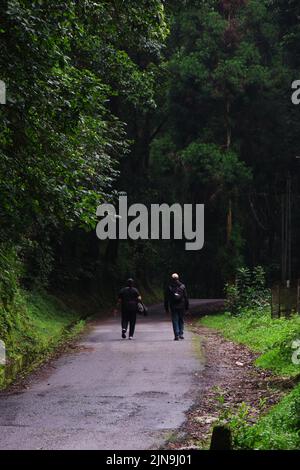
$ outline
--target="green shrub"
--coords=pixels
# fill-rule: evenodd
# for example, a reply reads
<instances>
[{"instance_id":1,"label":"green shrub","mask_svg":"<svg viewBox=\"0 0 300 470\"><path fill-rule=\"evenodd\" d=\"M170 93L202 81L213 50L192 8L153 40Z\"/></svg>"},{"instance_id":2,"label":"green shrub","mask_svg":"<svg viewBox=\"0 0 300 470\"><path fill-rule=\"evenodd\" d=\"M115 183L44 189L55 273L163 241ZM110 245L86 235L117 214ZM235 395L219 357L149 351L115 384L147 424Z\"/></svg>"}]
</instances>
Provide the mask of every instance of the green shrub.
<instances>
[{"instance_id":1,"label":"green shrub","mask_svg":"<svg viewBox=\"0 0 300 470\"><path fill-rule=\"evenodd\" d=\"M38 292L28 292L20 287L19 280L23 273L22 264L19 260L16 249L1 246L0 252L0 340L4 341L6 349L7 362L6 366L0 366L0 388L13 380L18 372L25 367L30 368L55 348L64 337L69 334L69 329L73 324L80 329L82 325L79 314L67 308L55 298L42 291Z\"/></svg>"},{"instance_id":2,"label":"green shrub","mask_svg":"<svg viewBox=\"0 0 300 470\"><path fill-rule=\"evenodd\" d=\"M227 284L225 288L226 296L226 308L233 314L240 314L245 308L250 309L264 309L270 304L271 296L270 290L266 288L265 272L262 266L258 266L253 269L245 268L239 268L236 275L236 279L234 284Z\"/></svg>"},{"instance_id":3,"label":"green shrub","mask_svg":"<svg viewBox=\"0 0 300 470\"><path fill-rule=\"evenodd\" d=\"M235 432L235 448L240 449L273 450L288 450L299 449L300 445L300 384L293 391L283 398L281 402L273 407L266 415L261 417L257 423L253 426L244 428L243 433Z\"/></svg>"},{"instance_id":4,"label":"green shrub","mask_svg":"<svg viewBox=\"0 0 300 470\"><path fill-rule=\"evenodd\" d=\"M288 319L284 318L276 319L272 319L270 307L263 310L258 309L244 310L242 315L233 316L229 313L204 317L200 322L204 325L221 331L224 336L229 339L246 345L255 351L261 353L260 357L255 361L257 366L270 369L279 374L287 376L297 376L300 372L300 365L294 364L292 358L294 352L293 345L294 341L300 340L300 315L295 315Z\"/></svg>"},{"instance_id":5,"label":"green shrub","mask_svg":"<svg viewBox=\"0 0 300 470\"><path fill-rule=\"evenodd\" d=\"M6 308L9 304L13 302L16 295L18 291L18 282L23 272L22 265L17 255L17 250L12 247L2 246L0 249L0 301L2 305Z\"/></svg>"},{"instance_id":6,"label":"green shrub","mask_svg":"<svg viewBox=\"0 0 300 470\"><path fill-rule=\"evenodd\" d=\"M295 383L300 373L300 365L293 363L292 358L294 352L293 343L297 344L300 339L300 315L295 315L289 319L285 318L275 319L271 318L270 308L262 309L258 308L250 310L244 309L242 315L233 316L229 313L205 317L200 322L206 326L220 330L226 338L246 345L255 351L261 353L255 363L259 367L267 368L280 375L292 378ZM220 420L225 422L232 430L235 449L287 450L300 448L300 385L297 385L291 393L284 397L282 401L266 412L262 409L262 415L256 424L252 425L251 409L244 404L237 410L224 409L220 416Z\"/></svg>"}]
</instances>

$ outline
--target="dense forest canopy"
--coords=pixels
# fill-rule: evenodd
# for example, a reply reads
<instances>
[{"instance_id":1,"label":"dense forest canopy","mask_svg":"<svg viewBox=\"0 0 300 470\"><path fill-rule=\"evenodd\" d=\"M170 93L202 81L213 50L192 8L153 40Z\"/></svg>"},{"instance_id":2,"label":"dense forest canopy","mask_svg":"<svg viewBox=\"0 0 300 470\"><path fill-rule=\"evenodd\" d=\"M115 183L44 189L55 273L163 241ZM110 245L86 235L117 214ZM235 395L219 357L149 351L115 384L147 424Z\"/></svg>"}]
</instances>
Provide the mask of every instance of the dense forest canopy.
<instances>
[{"instance_id":1,"label":"dense forest canopy","mask_svg":"<svg viewBox=\"0 0 300 470\"><path fill-rule=\"evenodd\" d=\"M297 205L299 162L300 109L291 102L291 83L300 77L300 6L295 0L126 0L91 1L10 0L1 3L0 28L0 77L7 85L7 103L0 106L0 215L1 265L19 266L22 283L27 287L46 285L54 289L74 289L80 287L87 293L114 290L127 275L135 276L144 287L160 285L171 270L179 271L191 287L191 292L198 296L220 295L225 282L233 278L238 266L263 264L272 280L280 278L282 197L290 174L292 189L292 275L297 278L299 253L297 238L300 227ZM104 201L115 201L120 192L127 193L129 201L145 203L205 203L205 248L198 252L187 252L180 241L119 241L99 242L95 234L97 206Z\"/></svg>"}]
</instances>

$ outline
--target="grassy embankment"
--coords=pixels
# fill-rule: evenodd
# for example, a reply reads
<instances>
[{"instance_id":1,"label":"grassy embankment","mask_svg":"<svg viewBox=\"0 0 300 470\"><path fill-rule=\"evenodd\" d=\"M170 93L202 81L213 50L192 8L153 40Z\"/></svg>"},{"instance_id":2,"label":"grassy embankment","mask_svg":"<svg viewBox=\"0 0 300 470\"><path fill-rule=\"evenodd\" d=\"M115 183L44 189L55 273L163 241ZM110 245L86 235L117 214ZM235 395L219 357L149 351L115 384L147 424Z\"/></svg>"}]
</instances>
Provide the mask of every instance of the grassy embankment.
<instances>
[{"instance_id":1,"label":"grassy embankment","mask_svg":"<svg viewBox=\"0 0 300 470\"><path fill-rule=\"evenodd\" d=\"M79 333L84 328L84 322L78 313L68 308L61 302L55 298L45 293L29 293L19 290L15 294L12 302L8 306L0 305L0 339L5 343L6 349L6 366L0 365L0 388L3 388L13 381L20 372L26 373L32 370L40 364L52 354L59 346Z\"/></svg>"},{"instance_id":2,"label":"grassy embankment","mask_svg":"<svg viewBox=\"0 0 300 470\"><path fill-rule=\"evenodd\" d=\"M256 363L258 367L270 369L277 375L292 378L297 384L297 378L300 373L300 365L294 364L292 359L293 353L295 359L300 359L300 351L298 357L296 351L292 346L294 341L300 340L300 315L294 316L289 319L272 319L269 310L256 312L252 311L234 317L228 313L205 317L199 322L205 326L219 330L223 336L230 340L246 345L254 351L260 353ZM265 449L269 450L290 449L299 449L300 445L300 384L298 383L291 392L286 395L279 403L263 414L255 425L238 427L231 426L233 430L235 446L240 449Z\"/></svg>"}]
</instances>

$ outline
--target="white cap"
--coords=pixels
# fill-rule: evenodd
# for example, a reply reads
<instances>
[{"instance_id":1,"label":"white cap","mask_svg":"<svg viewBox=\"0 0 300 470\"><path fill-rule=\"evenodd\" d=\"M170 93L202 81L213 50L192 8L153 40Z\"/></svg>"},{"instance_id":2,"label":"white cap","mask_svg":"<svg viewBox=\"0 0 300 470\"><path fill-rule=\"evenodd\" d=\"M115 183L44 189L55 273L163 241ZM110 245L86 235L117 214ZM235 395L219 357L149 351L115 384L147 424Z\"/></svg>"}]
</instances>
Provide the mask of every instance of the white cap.
<instances>
[{"instance_id":1,"label":"white cap","mask_svg":"<svg viewBox=\"0 0 300 470\"><path fill-rule=\"evenodd\" d=\"M172 279L177 280L179 279L179 275L177 273L173 273L175 274L172 274Z\"/></svg>"}]
</instances>

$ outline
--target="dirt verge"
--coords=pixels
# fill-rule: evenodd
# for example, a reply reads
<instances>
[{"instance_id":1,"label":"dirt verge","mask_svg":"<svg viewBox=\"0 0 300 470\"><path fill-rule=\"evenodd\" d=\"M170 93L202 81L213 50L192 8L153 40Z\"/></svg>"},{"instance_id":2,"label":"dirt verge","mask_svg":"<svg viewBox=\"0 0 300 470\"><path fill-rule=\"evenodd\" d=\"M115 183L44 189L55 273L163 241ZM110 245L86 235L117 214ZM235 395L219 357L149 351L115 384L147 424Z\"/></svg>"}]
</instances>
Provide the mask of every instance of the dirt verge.
<instances>
[{"instance_id":1,"label":"dirt verge","mask_svg":"<svg viewBox=\"0 0 300 470\"><path fill-rule=\"evenodd\" d=\"M243 402L251 408L250 423L255 423L259 415L278 402L289 387L284 379L276 377L270 372L256 367L254 363L258 355L249 350L246 346L234 343L223 338L217 331L198 325L196 320L188 321L189 328L199 337L205 359L205 368L195 376L199 386L199 394L193 407L189 411L185 422L179 432L170 439L167 448L171 449L203 447L208 448L213 425L220 413L227 409L237 410Z\"/></svg>"}]
</instances>

